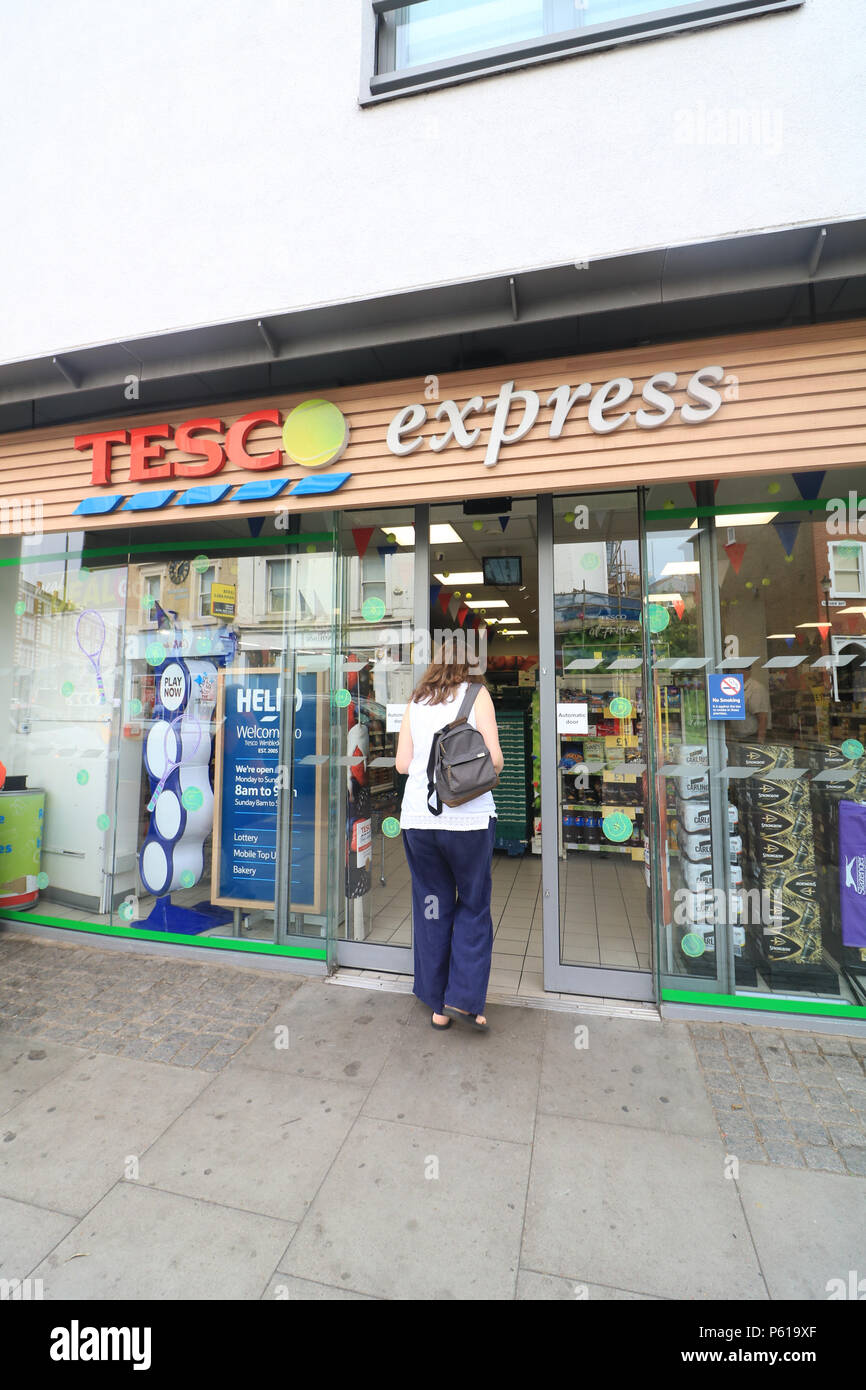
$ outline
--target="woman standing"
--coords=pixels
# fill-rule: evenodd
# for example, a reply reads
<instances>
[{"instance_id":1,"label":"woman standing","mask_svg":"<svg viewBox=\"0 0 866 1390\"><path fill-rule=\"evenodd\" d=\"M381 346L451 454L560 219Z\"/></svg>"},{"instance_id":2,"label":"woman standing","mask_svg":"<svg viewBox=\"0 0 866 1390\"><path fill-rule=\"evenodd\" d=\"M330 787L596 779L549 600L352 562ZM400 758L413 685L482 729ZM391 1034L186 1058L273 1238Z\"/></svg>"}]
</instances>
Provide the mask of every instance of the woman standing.
<instances>
[{"instance_id":1,"label":"woman standing","mask_svg":"<svg viewBox=\"0 0 866 1390\"><path fill-rule=\"evenodd\" d=\"M414 941L414 994L432 1009L432 1026L443 1029L450 1027L452 1020L444 1011L446 1007L479 1030L488 1030L484 1010L492 954L491 877L496 808L490 790L456 807L442 806L441 814L433 815L427 804L427 768L433 736L456 717L469 685L480 686L469 716L469 723L481 733L498 774L503 766L493 703L480 672L466 663L446 663L434 660L426 671L404 713L397 746L396 771L408 774L401 810L401 829L412 881Z\"/></svg>"}]
</instances>

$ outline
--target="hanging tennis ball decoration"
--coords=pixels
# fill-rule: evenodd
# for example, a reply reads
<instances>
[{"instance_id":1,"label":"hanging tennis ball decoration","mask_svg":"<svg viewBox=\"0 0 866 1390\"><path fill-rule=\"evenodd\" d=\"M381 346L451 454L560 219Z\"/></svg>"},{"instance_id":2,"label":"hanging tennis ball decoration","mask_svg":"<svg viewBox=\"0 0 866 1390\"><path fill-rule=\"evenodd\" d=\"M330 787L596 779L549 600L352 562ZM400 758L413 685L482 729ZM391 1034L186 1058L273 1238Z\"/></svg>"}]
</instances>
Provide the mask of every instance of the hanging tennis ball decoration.
<instances>
[{"instance_id":1,"label":"hanging tennis ball decoration","mask_svg":"<svg viewBox=\"0 0 866 1390\"><path fill-rule=\"evenodd\" d=\"M763 587L769 587L771 583L771 579L768 577L764 577L761 582Z\"/></svg>"},{"instance_id":2,"label":"hanging tennis ball decoration","mask_svg":"<svg viewBox=\"0 0 866 1390\"><path fill-rule=\"evenodd\" d=\"M454 591L453 597L457 598L461 598L461 591Z\"/></svg>"},{"instance_id":3,"label":"hanging tennis ball decoration","mask_svg":"<svg viewBox=\"0 0 866 1390\"><path fill-rule=\"evenodd\" d=\"M777 494L780 490L780 482L774 481L769 483L768 488L768 493L772 495Z\"/></svg>"},{"instance_id":4,"label":"hanging tennis ball decoration","mask_svg":"<svg viewBox=\"0 0 866 1390\"><path fill-rule=\"evenodd\" d=\"M575 517L574 511L569 511L564 514L564 521L568 524L573 524Z\"/></svg>"},{"instance_id":5,"label":"hanging tennis ball decoration","mask_svg":"<svg viewBox=\"0 0 866 1390\"><path fill-rule=\"evenodd\" d=\"M746 581L745 588L750 590L754 588L754 585L752 581Z\"/></svg>"},{"instance_id":6,"label":"hanging tennis ball decoration","mask_svg":"<svg viewBox=\"0 0 866 1390\"><path fill-rule=\"evenodd\" d=\"M472 599L472 593L468 590L465 595L465 599L468 601Z\"/></svg>"},{"instance_id":7,"label":"hanging tennis ball decoration","mask_svg":"<svg viewBox=\"0 0 866 1390\"><path fill-rule=\"evenodd\" d=\"M675 501L672 499L666 499L662 507L666 510L671 510L675 508Z\"/></svg>"},{"instance_id":8,"label":"hanging tennis ball decoration","mask_svg":"<svg viewBox=\"0 0 866 1390\"><path fill-rule=\"evenodd\" d=\"M472 524L473 530L477 532L483 530L483 522L479 520L475 520Z\"/></svg>"}]
</instances>

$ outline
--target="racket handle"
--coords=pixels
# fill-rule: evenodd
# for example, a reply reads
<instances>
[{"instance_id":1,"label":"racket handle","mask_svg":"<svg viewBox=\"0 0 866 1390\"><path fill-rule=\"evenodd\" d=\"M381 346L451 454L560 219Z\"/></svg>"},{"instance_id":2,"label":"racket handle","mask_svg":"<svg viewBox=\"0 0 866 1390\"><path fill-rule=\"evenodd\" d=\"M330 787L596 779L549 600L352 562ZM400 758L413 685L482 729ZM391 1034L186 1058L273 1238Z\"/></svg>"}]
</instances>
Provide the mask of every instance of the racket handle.
<instances>
[{"instance_id":1,"label":"racket handle","mask_svg":"<svg viewBox=\"0 0 866 1390\"><path fill-rule=\"evenodd\" d=\"M156 806L157 801L163 790L167 781L168 773L160 780L147 805L147 810L152 813Z\"/></svg>"},{"instance_id":2,"label":"racket handle","mask_svg":"<svg viewBox=\"0 0 866 1390\"><path fill-rule=\"evenodd\" d=\"M96 677L100 701L100 703L106 703L106 699L103 681L102 677L99 671L96 671Z\"/></svg>"}]
</instances>

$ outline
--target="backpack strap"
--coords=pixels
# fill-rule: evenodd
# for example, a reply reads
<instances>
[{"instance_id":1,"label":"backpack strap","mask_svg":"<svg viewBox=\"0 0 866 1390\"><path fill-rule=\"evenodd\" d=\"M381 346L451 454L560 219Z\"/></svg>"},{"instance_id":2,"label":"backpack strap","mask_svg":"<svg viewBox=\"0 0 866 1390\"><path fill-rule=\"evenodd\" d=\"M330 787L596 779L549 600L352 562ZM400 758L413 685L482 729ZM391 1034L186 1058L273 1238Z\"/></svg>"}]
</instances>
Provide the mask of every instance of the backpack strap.
<instances>
[{"instance_id":1,"label":"backpack strap","mask_svg":"<svg viewBox=\"0 0 866 1390\"><path fill-rule=\"evenodd\" d=\"M479 683L469 683L458 713L453 722L455 723L461 720L467 720L481 687Z\"/></svg>"},{"instance_id":2,"label":"backpack strap","mask_svg":"<svg viewBox=\"0 0 866 1390\"><path fill-rule=\"evenodd\" d=\"M438 816L442 815L443 805L435 786L435 761L440 735L439 731L432 737L427 769L427 808L433 816ZM435 798L435 805L431 805L431 796Z\"/></svg>"}]
</instances>

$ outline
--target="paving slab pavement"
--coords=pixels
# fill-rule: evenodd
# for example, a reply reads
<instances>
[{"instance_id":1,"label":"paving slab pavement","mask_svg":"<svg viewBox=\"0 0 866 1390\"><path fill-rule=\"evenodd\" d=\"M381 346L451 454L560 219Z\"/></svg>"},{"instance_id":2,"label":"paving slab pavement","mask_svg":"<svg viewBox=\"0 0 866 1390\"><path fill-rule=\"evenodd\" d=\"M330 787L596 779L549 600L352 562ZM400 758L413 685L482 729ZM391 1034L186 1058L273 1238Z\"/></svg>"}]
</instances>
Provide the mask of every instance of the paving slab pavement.
<instances>
[{"instance_id":1,"label":"paving slab pavement","mask_svg":"<svg viewBox=\"0 0 866 1390\"><path fill-rule=\"evenodd\" d=\"M0 1278L42 1278L46 1299L598 1299L825 1299L830 1282L863 1268L866 1215L864 1040L765 1029L490 1005L491 1033L430 1029L428 1013L410 994L234 968L0 935Z\"/></svg>"}]
</instances>

